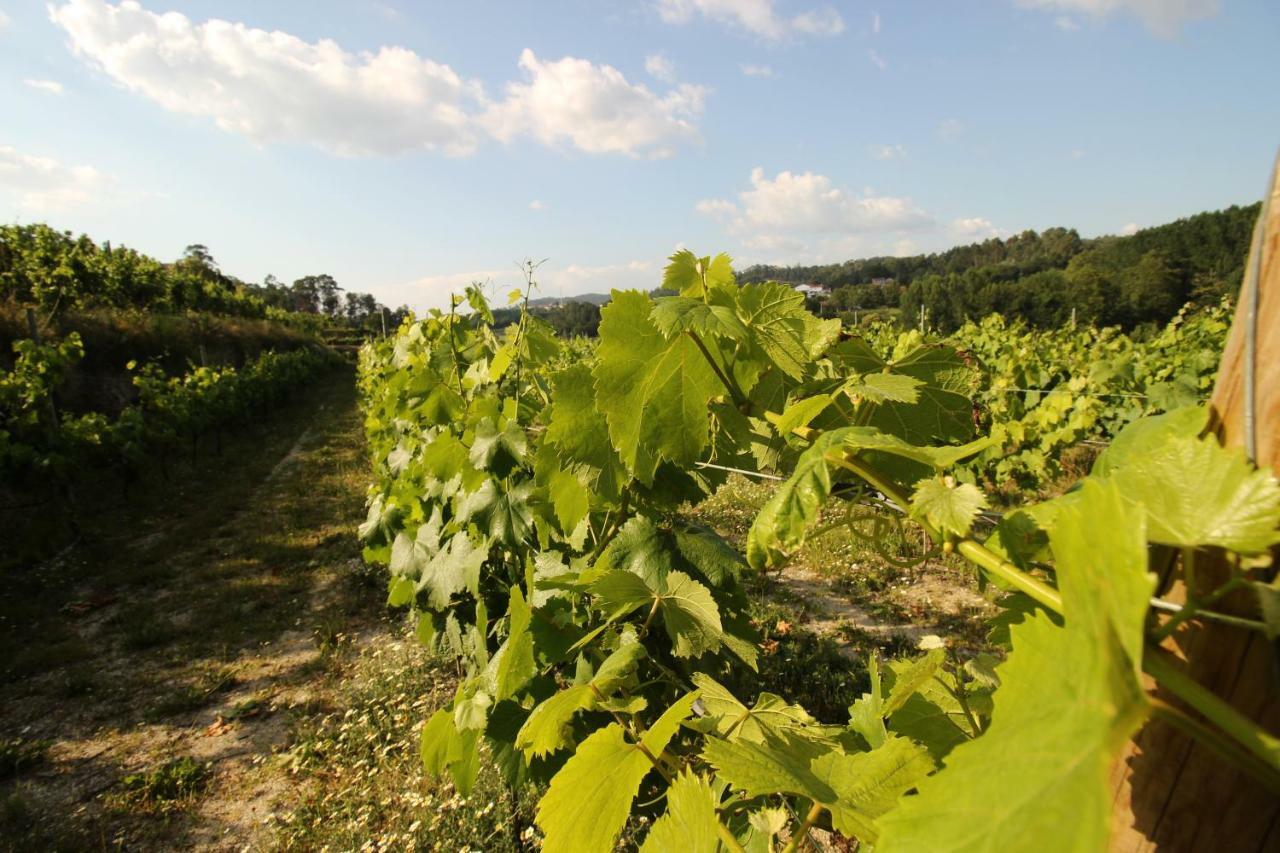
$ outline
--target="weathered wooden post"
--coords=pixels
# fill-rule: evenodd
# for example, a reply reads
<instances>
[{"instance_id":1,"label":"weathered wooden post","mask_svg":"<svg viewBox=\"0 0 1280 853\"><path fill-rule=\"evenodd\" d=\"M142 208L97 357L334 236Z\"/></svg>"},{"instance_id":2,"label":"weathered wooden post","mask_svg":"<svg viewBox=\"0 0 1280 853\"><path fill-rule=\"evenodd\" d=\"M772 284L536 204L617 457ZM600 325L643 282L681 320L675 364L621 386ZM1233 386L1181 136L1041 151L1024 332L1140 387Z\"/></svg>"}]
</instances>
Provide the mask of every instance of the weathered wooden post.
<instances>
[{"instance_id":1,"label":"weathered wooden post","mask_svg":"<svg viewBox=\"0 0 1280 853\"><path fill-rule=\"evenodd\" d=\"M1162 721L1147 724L1112 769L1116 797L1110 849L1120 851L1280 851L1280 798ZM1225 445L1245 448L1261 467L1280 468L1280 184L1274 171L1211 402L1213 425ZM1280 680L1275 646L1259 632L1191 620L1167 638L1163 647L1187 663L1188 674L1273 734L1280 733ZM1256 596L1248 589L1220 601L1214 609L1257 619ZM1206 558L1207 583L1221 582L1227 568ZM1177 602L1186 601L1186 589L1179 577L1162 597ZM1167 695L1160 697L1177 705L1177 700Z\"/></svg>"}]
</instances>

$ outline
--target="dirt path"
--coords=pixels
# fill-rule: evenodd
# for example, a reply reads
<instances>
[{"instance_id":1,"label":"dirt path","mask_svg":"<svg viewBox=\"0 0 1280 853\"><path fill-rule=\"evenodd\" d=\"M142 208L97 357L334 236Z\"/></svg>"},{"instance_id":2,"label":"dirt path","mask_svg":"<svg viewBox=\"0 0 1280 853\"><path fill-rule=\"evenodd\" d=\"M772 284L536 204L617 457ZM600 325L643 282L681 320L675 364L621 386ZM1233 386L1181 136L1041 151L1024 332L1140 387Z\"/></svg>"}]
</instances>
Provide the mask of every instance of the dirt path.
<instances>
[{"instance_id":1,"label":"dirt path","mask_svg":"<svg viewBox=\"0 0 1280 853\"><path fill-rule=\"evenodd\" d=\"M237 849L258 845L272 807L290 798L289 777L282 755L298 718L328 710L327 659L356 636L366 643L385 635L379 585L364 573L353 533L363 501L365 466L350 374L344 371L300 401L228 444L222 457L194 467L163 496L151 495L94 519L83 543L23 579L26 587L0 610L5 643L17 651L0 684L0 738L4 745L0 787L0 849Z\"/></svg>"}]
</instances>

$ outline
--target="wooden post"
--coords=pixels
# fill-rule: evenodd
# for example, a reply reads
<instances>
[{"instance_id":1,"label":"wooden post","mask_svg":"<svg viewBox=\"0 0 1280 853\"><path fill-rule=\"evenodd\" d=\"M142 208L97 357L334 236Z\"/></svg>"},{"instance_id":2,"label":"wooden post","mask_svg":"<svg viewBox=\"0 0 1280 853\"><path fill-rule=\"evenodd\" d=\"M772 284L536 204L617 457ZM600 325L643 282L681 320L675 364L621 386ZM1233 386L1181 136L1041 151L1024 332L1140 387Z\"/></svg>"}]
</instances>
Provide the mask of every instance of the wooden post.
<instances>
[{"instance_id":1,"label":"wooden post","mask_svg":"<svg viewBox=\"0 0 1280 853\"><path fill-rule=\"evenodd\" d=\"M1115 793L1111 846L1115 851L1280 851L1280 799L1165 723L1153 722L1146 725L1111 769ZM1257 269L1256 309L1250 290L1248 269L1211 402L1211 422L1225 446L1254 447L1258 466L1280 468L1280 184L1273 173L1261 229L1248 262ZM1276 647L1258 632L1190 620L1165 641L1164 647L1187 664L1188 674L1274 734L1280 733L1280 690ZM1257 600L1247 591L1217 603L1216 609L1257 619ZM1197 583L1204 574L1206 587L1226 577L1226 566L1207 557L1197 561ZM1186 601L1186 589L1179 577L1161 597L1180 603ZM1253 373L1253 393L1248 393L1247 374Z\"/></svg>"}]
</instances>

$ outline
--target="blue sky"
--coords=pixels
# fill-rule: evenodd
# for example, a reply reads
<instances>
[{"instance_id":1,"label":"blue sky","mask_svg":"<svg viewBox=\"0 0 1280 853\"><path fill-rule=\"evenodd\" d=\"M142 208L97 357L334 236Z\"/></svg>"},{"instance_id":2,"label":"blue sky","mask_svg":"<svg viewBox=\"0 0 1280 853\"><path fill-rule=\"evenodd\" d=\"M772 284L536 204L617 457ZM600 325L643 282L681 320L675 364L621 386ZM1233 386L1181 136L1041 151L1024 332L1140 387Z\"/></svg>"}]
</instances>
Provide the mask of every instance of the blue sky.
<instances>
[{"instance_id":1,"label":"blue sky","mask_svg":"<svg viewBox=\"0 0 1280 853\"><path fill-rule=\"evenodd\" d=\"M488 278L504 293L523 258L549 258L540 275L547 296L657 284L664 257L681 245L750 262L807 263L932 250L1027 228L1068 225L1087 235L1117 232L1259 198L1280 134L1272 58L1280 27L1280 5L1270 0L979 0L848 2L813 0L577 0L531 3L364 0L295 2L55 0L51 3L0 1L0 216L8 222L43 221L172 259L190 242L205 242L226 271L248 280L329 272L345 287L419 308L443 304L450 289Z\"/></svg>"}]
</instances>

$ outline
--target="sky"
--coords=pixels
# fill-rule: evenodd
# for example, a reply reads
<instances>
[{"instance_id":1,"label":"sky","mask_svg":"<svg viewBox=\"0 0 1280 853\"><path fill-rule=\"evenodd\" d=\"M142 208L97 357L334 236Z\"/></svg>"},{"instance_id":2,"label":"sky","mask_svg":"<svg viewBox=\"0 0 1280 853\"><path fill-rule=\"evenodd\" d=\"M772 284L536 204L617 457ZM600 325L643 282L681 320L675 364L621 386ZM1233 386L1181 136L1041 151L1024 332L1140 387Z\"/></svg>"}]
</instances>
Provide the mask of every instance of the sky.
<instances>
[{"instance_id":1,"label":"sky","mask_svg":"<svg viewBox=\"0 0 1280 853\"><path fill-rule=\"evenodd\" d=\"M658 285L665 258L678 248L730 253L737 264L830 262L881 254L912 254L1059 224L1092 235L1126 232L1260 197L1280 138L1274 54L1280 35L1280 4L1272 0L586 0L431 2L400 0L137 0L0 0L0 222L49 224L172 260L190 243L204 243L225 271L248 281L329 273L345 288L418 309L445 305L450 292L478 280L505 294L526 259L540 260L539 292L550 297Z\"/></svg>"}]
</instances>

